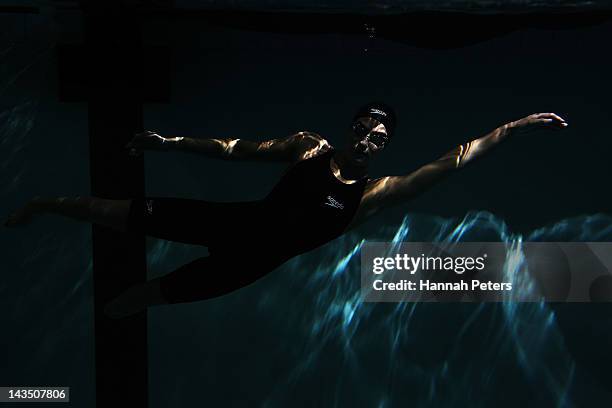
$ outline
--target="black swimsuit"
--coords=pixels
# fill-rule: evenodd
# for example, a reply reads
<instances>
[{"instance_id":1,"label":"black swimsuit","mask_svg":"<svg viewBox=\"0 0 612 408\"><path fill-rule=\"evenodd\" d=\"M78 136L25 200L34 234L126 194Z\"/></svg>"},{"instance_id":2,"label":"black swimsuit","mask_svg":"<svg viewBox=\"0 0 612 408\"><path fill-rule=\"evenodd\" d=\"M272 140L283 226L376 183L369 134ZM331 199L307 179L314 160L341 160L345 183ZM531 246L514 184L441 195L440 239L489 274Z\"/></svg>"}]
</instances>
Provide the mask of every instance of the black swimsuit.
<instances>
[{"instance_id":1,"label":"black swimsuit","mask_svg":"<svg viewBox=\"0 0 612 408\"><path fill-rule=\"evenodd\" d=\"M360 202L367 181L365 177L351 184L343 183L333 175L330 164L334 149L329 150L314 157L300 161L289 168L267 196L263 200L240 202L213 202L189 199L165 197L147 197L133 200L128 219L128 231L173 241L207 246L211 255L199 258L164 276L160 280L162 293L169 303L175 303L205 299L222 295L251 283L291 258L320 246L342 235L354 217Z\"/></svg>"}]
</instances>

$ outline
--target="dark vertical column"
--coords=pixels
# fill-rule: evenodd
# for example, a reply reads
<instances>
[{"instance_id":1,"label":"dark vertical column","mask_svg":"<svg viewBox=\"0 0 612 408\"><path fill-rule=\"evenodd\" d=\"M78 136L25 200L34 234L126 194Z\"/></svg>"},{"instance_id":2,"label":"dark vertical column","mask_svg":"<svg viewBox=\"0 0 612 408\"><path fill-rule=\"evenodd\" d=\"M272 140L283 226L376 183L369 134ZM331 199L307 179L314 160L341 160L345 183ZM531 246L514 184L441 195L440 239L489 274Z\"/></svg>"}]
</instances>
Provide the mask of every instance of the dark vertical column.
<instances>
[{"instance_id":1,"label":"dark vertical column","mask_svg":"<svg viewBox=\"0 0 612 408\"><path fill-rule=\"evenodd\" d=\"M59 64L59 99L64 102L88 102L88 115L90 150L91 195L111 199L127 199L144 196L145 191L143 158L128 157L124 147L136 131L142 130L142 102L168 102L170 97L170 66L171 54L166 46L142 46L140 21L143 16L120 0L94 1L83 0L84 32L84 44L60 44L57 48ZM103 308L107 302L132 285L146 280L146 248L144 235L121 233L102 226L92 225L94 292L96 383L97 408L123 406L144 408L148 406L147 323L145 312L123 319L111 320L104 315ZM156 62L144 66L144 59Z\"/></svg>"},{"instance_id":2,"label":"dark vertical column","mask_svg":"<svg viewBox=\"0 0 612 408\"><path fill-rule=\"evenodd\" d=\"M88 86L88 110L90 154L91 195L111 199L125 199L144 195L144 171L143 160L128 156L124 148L135 132L142 129L142 48L138 20L132 10L121 7L120 1L90 2L86 12L85 30L86 82ZM134 408L148 406L147 325L146 312L120 320L109 319L103 313L103 307L109 300L131 285L146 280L146 252L144 236L124 234L99 225L92 225L95 314L96 398L98 408L114 407L122 405Z\"/></svg>"}]
</instances>

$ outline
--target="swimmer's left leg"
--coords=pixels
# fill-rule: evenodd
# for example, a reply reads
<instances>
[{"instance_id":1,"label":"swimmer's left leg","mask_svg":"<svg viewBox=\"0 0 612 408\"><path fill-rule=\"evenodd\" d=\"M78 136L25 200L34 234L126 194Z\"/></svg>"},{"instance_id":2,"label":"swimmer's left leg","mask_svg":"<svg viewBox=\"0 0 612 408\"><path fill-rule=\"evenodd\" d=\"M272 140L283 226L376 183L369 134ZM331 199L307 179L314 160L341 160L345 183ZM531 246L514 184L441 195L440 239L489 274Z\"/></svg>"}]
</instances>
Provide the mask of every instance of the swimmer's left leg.
<instances>
[{"instance_id":1,"label":"swimmer's left leg","mask_svg":"<svg viewBox=\"0 0 612 408\"><path fill-rule=\"evenodd\" d=\"M7 227L14 227L28 224L33 216L43 214L55 214L71 218L75 220L100 224L121 231L126 231L127 227L127 218L132 200L128 199L106 199L90 196L62 197L53 197L49 198L36 196L19 209L10 215L4 224Z\"/></svg>"},{"instance_id":2,"label":"swimmer's left leg","mask_svg":"<svg viewBox=\"0 0 612 408\"><path fill-rule=\"evenodd\" d=\"M224 255L215 254L197 259L162 277L132 287L107 304L104 311L110 317L119 318L128 316L143 310L148 306L166 304L184 303L198 301L218 297L249 285L276 268L279 263L256 261L251 263L239 260L235 255L228 254ZM244 260L253 260L258 258L245 253L241 255Z\"/></svg>"},{"instance_id":3,"label":"swimmer's left leg","mask_svg":"<svg viewBox=\"0 0 612 408\"><path fill-rule=\"evenodd\" d=\"M121 318L135 314L144 310L149 306L160 305L168 303L161 293L160 288L160 278L156 278L143 283L134 285L106 304L104 308L104 314L112 318Z\"/></svg>"}]
</instances>

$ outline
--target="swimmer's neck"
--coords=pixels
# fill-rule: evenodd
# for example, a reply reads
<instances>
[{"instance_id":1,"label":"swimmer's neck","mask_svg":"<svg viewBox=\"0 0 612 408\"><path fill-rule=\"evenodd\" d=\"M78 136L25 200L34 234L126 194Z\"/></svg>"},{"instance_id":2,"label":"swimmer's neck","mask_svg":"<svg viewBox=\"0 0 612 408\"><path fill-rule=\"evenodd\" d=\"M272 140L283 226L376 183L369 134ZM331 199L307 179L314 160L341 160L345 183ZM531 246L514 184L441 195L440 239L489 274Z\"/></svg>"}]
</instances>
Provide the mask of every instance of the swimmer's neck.
<instances>
[{"instance_id":1,"label":"swimmer's neck","mask_svg":"<svg viewBox=\"0 0 612 408\"><path fill-rule=\"evenodd\" d=\"M367 162L360 162L354 158L354 156L349 152L345 150L339 150L334 152L330 164L335 175L341 181L349 183L357 181L367 176L368 164Z\"/></svg>"}]
</instances>

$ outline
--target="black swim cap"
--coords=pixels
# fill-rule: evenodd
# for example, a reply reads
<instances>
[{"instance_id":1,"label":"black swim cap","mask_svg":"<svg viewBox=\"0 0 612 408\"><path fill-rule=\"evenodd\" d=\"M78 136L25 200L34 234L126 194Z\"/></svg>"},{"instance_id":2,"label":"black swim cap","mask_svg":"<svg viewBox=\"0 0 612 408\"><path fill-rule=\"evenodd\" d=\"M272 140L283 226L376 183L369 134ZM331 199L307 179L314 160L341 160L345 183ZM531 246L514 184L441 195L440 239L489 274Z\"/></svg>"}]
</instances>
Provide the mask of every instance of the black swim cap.
<instances>
[{"instance_id":1,"label":"black swim cap","mask_svg":"<svg viewBox=\"0 0 612 408\"><path fill-rule=\"evenodd\" d=\"M354 116L354 120L360 117L371 117L375 119L384 124L388 134L390 138L391 137L395 128L396 122L396 116L394 110L389 106L384 103L380 102L373 102L367 104L363 106L358 110L356 115Z\"/></svg>"}]
</instances>

